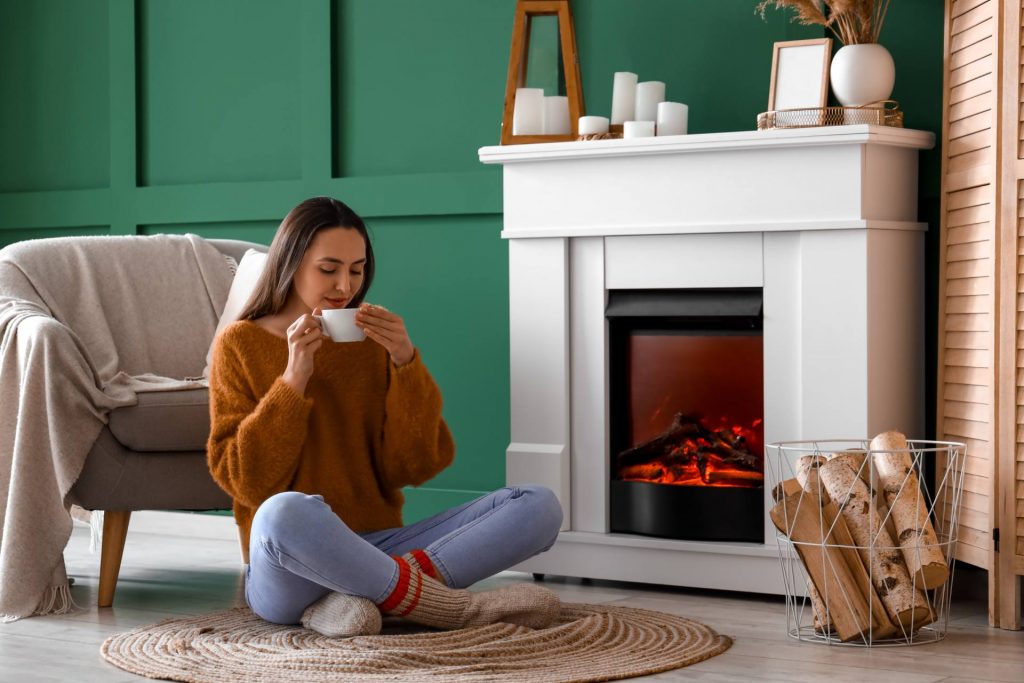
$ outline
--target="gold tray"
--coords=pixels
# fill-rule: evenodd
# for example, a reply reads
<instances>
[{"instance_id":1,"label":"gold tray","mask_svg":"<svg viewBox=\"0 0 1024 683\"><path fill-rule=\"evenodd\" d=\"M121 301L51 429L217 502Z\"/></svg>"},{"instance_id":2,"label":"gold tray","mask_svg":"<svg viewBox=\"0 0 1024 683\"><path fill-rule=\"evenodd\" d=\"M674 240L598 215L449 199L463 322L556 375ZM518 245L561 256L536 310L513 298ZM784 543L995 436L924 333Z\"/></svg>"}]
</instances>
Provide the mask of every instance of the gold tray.
<instances>
[{"instance_id":1,"label":"gold tray","mask_svg":"<svg viewBox=\"0 0 1024 683\"><path fill-rule=\"evenodd\" d=\"M863 124L882 125L896 127L903 127L904 115L896 101L888 100L858 107L847 107L837 106L776 110L760 113L757 118L757 130Z\"/></svg>"}]
</instances>

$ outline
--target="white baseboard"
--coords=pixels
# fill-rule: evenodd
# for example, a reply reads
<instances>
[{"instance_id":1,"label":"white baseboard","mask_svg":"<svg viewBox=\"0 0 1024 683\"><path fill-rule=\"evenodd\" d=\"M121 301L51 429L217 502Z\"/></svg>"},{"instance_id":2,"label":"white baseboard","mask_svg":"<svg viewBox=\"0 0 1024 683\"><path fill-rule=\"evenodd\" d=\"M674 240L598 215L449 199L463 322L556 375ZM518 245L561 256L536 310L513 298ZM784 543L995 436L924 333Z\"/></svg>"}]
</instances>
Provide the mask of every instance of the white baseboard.
<instances>
[{"instance_id":1,"label":"white baseboard","mask_svg":"<svg viewBox=\"0 0 1024 683\"><path fill-rule=\"evenodd\" d=\"M138 511L132 513L128 532L168 535L215 540L226 540L236 544L238 540L237 526L233 516L205 514L183 511Z\"/></svg>"},{"instance_id":2,"label":"white baseboard","mask_svg":"<svg viewBox=\"0 0 1024 683\"><path fill-rule=\"evenodd\" d=\"M238 543L238 532L233 516L204 514L182 511L136 511L131 514L129 525L129 534L142 533L169 536L175 536L211 540L221 540ZM76 525L89 526L82 522L75 520Z\"/></svg>"}]
</instances>

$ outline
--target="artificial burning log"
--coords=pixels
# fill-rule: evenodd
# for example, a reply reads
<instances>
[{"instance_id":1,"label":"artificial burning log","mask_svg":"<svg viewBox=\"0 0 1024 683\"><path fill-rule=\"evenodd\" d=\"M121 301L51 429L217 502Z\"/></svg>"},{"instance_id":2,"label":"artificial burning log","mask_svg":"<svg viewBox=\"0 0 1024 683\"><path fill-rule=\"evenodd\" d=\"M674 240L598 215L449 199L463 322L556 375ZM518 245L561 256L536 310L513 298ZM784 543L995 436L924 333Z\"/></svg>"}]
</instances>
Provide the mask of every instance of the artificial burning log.
<instances>
[{"instance_id":1,"label":"artificial burning log","mask_svg":"<svg viewBox=\"0 0 1024 683\"><path fill-rule=\"evenodd\" d=\"M656 437L618 454L616 460L618 467L625 467L630 465L643 463L668 456L682 443L700 437L703 430L698 421L678 412L666 430Z\"/></svg>"},{"instance_id":2,"label":"artificial burning log","mask_svg":"<svg viewBox=\"0 0 1024 683\"><path fill-rule=\"evenodd\" d=\"M628 466L619 470L618 476L625 480L660 481L666 474L666 469L662 466L650 463L645 463Z\"/></svg>"},{"instance_id":3,"label":"artificial burning log","mask_svg":"<svg viewBox=\"0 0 1024 683\"><path fill-rule=\"evenodd\" d=\"M865 567L870 568L871 578L892 622L902 627L906 634L932 621L934 617L923 592L916 590L904 563L902 555L883 523L869 487L842 458L833 458L818 470L820 479L848 527Z\"/></svg>"},{"instance_id":4,"label":"artificial burning log","mask_svg":"<svg viewBox=\"0 0 1024 683\"><path fill-rule=\"evenodd\" d=\"M619 471L632 466L657 461L666 466L696 466L703 483L709 483L715 468L719 467L739 473L755 472L757 477L749 477L744 474L736 474L726 478L763 481L760 459L749 451L745 438L726 430L712 430L704 426L697 417L677 413L668 428L658 436L634 447L621 452L616 458L616 465Z\"/></svg>"},{"instance_id":5,"label":"artificial burning log","mask_svg":"<svg viewBox=\"0 0 1024 683\"><path fill-rule=\"evenodd\" d=\"M814 493L802 492L788 496L771 509L770 517L774 525L792 541L810 579L819 593L824 614L824 605L828 605L828 616L842 642L866 637L875 627L868 601L864 595L862 586L852 572L840 549L826 543L825 533L827 529L822 522L821 498Z\"/></svg>"},{"instance_id":6,"label":"artificial burning log","mask_svg":"<svg viewBox=\"0 0 1024 683\"><path fill-rule=\"evenodd\" d=\"M905 436L899 432L889 431L875 437L871 442L875 467L891 516L899 546L908 569L915 578L917 585L929 589L942 585L948 578L949 570L929 515L928 508L915 471Z\"/></svg>"},{"instance_id":7,"label":"artificial burning log","mask_svg":"<svg viewBox=\"0 0 1024 683\"><path fill-rule=\"evenodd\" d=\"M726 469L722 470L712 469L707 471L704 477L704 481L709 485L728 486L758 487L763 481L763 474L757 471L734 469Z\"/></svg>"}]
</instances>

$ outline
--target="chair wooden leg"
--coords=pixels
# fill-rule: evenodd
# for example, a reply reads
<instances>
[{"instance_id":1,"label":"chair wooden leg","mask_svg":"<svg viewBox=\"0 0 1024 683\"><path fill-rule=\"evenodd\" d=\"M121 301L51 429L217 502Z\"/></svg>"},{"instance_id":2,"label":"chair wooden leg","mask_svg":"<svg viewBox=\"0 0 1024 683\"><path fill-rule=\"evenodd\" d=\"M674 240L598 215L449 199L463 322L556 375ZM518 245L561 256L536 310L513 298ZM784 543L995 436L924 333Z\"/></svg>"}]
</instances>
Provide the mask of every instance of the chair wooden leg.
<instances>
[{"instance_id":1,"label":"chair wooden leg","mask_svg":"<svg viewBox=\"0 0 1024 683\"><path fill-rule=\"evenodd\" d=\"M131 515L131 511L104 511L103 530L98 598L98 607L110 607L112 604L120 568L125 541Z\"/></svg>"}]
</instances>

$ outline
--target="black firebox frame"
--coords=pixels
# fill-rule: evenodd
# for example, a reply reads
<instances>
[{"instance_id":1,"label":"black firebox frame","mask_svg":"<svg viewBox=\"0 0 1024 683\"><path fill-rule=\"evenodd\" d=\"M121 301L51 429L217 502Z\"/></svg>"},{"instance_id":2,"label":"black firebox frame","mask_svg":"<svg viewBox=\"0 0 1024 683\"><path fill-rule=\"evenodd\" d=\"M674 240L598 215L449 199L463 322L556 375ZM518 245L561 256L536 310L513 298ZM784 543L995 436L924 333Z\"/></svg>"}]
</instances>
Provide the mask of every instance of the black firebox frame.
<instances>
[{"instance_id":1,"label":"black firebox frame","mask_svg":"<svg viewBox=\"0 0 1024 683\"><path fill-rule=\"evenodd\" d=\"M610 389L609 412L611 470L614 474L614 456L632 445L628 441L627 369L624 360L627 341L632 334L705 335L761 335L763 330L763 304L761 288L737 289L633 290L610 290L606 311L609 333L609 377ZM764 488L686 486L611 479L609 492L610 530L614 533L628 533L685 540L764 543Z\"/></svg>"}]
</instances>

